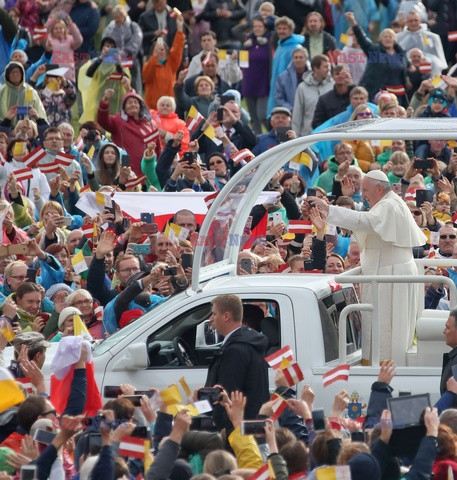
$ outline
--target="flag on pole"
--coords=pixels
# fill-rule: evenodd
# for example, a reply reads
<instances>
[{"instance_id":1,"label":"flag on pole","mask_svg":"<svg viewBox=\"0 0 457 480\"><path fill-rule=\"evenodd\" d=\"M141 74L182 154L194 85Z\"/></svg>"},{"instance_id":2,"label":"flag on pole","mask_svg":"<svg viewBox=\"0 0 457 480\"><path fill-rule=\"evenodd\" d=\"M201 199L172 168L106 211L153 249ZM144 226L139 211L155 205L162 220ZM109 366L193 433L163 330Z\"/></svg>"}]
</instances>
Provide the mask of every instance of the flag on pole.
<instances>
[{"instance_id":1,"label":"flag on pole","mask_svg":"<svg viewBox=\"0 0 457 480\"><path fill-rule=\"evenodd\" d=\"M178 8L174 7L175 8L170 9L168 13L168 14L171 18L175 19L182 15L182 13Z\"/></svg>"},{"instance_id":2,"label":"flag on pole","mask_svg":"<svg viewBox=\"0 0 457 480\"><path fill-rule=\"evenodd\" d=\"M17 181L22 181L29 180L33 178L33 173L31 169L29 168L25 168L23 169L17 170L12 173L15 175Z\"/></svg>"},{"instance_id":3,"label":"flag on pole","mask_svg":"<svg viewBox=\"0 0 457 480\"><path fill-rule=\"evenodd\" d=\"M291 348L288 344L279 350L270 355L264 358L265 360L274 370L279 369L284 358L291 363L295 359Z\"/></svg>"},{"instance_id":4,"label":"flag on pole","mask_svg":"<svg viewBox=\"0 0 457 480\"><path fill-rule=\"evenodd\" d=\"M284 375L289 387L291 387L297 384L304 379L304 375L303 375L302 371L297 363L293 363L288 367L282 370L282 372Z\"/></svg>"},{"instance_id":5,"label":"flag on pole","mask_svg":"<svg viewBox=\"0 0 457 480\"><path fill-rule=\"evenodd\" d=\"M76 149L80 152L84 149L84 142L80 134L76 140L74 145Z\"/></svg>"},{"instance_id":6,"label":"flag on pole","mask_svg":"<svg viewBox=\"0 0 457 480\"><path fill-rule=\"evenodd\" d=\"M159 392L163 402L166 406L174 405L178 403L182 402L182 396L176 384L174 384L169 387Z\"/></svg>"},{"instance_id":7,"label":"flag on pole","mask_svg":"<svg viewBox=\"0 0 457 480\"><path fill-rule=\"evenodd\" d=\"M38 162L46 156L46 151L40 146L38 147L37 147L33 150L23 159L22 163L26 166L30 168L37 164Z\"/></svg>"},{"instance_id":8,"label":"flag on pole","mask_svg":"<svg viewBox=\"0 0 457 480\"><path fill-rule=\"evenodd\" d=\"M274 400L274 402L272 405L273 414L270 418L272 419L270 420L276 421L280 416L287 406L287 402L286 401L283 397L279 396Z\"/></svg>"},{"instance_id":9,"label":"flag on pole","mask_svg":"<svg viewBox=\"0 0 457 480\"><path fill-rule=\"evenodd\" d=\"M186 121L186 125L190 133L193 133L198 127L204 119L203 115L197 110L195 106L192 105L188 112L187 118Z\"/></svg>"},{"instance_id":10,"label":"flag on pole","mask_svg":"<svg viewBox=\"0 0 457 480\"><path fill-rule=\"evenodd\" d=\"M96 204L104 207L111 208L112 206L112 199L106 195L102 193L97 191L96 193L95 191L95 196Z\"/></svg>"},{"instance_id":11,"label":"flag on pole","mask_svg":"<svg viewBox=\"0 0 457 480\"><path fill-rule=\"evenodd\" d=\"M112 72L107 79L108 80L116 81L120 81L122 78L123 74L118 72Z\"/></svg>"},{"instance_id":12,"label":"flag on pole","mask_svg":"<svg viewBox=\"0 0 457 480\"><path fill-rule=\"evenodd\" d=\"M60 171L60 165L57 163L55 162L47 164L38 166L39 169L42 173L47 174L52 173L56 173Z\"/></svg>"},{"instance_id":13,"label":"flag on pole","mask_svg":"<svg viewBox=\"0 0 457 480\"><path fill-rule=\"evenodd\" d=\"M189 229L180 226L173 223L169 223L166 227L163 235L170 240L173 240L175 237L179 240L185 240L187 239L190 232Z\"/></svg>"},{"instance_id":14,"label":"flag on pole","mask_svg":"<svg viewBox=\"0 0 457 480\"><path fill-rule=\"evenodd\" d=\"M89 332L85 324L79 315L73 315L74 335L76 336L80 336L86 340L91 341L93 340L93 338Z\"/></svg>"},{"instance_id":15,"label":"flag on pole","mask_svg":"<svg viewBox=\"0 0 457 480\"><path fill-rule=\"evenodd\" d=\"M81 227L84 233L84 236L89 239L93 238L93 237L98 235L97 232L97 227L96 223L91 223L93 224L86 224Z\"/></svg>"},{"instance_id":16,"label":"flag on pole","mask_svg":"<svg viewBox=\"0 0 457 480\"><path fill-rule=\"evenodd\" d=\"M340 365L331 370L323 375L323 384L324 388L339 380L346 381L347 383L349 376L349 368L350 368L349 364L343 364L345 365Z\"/></svg>"},{"instance_id":17,"label":"flag on pole","mask_svg":"<svg viewBox=\"0 0 457 480\"><path fill-rule=\"evenodd\" d=\"M32 37L34 41L38 42L42 40L46 39L48 34L46 26L40 26L35 26L33 29L33 33Z\"/></svg>"},{"instance_id":18,"label":"flag on pole","mask_svg":"<svg viewBox=\"0 0 457 480\"><path fill-rule=\"evenodd\" d=\"M191 391L184 377L184 376L179 379L179 382L185 393L187 397L191 397Z\"/></svg>"},{"instance_id":19,"label":"flag on pole","mask_svg":"<svg viewBox=\"0 0 457 480\"><path fill-rule=\"evenodd\" d=\"M245 148L236 153L232 158L234 164L237 164L243 160L247 160L248 161L255 157L255 156L249 149Z\"/></svg>"},{"instance_id":20,"label":"flag on pole","mask_svg":"<svg viewBox=\"0 0 457 480\"><path fill-rule=\"evenodd\" d=\"M211 61L212 56L212 52L210 51L204 55L204 57L201 62L202 65L205 66Z\"/></svg>"},{"instance_id":21,"label":"flag on pole","mask_svg":"<svg viewBox=\"0 0 457 480\"><path fill-rule=\"evenodd\" d=\"M99 321L103 321L104 308L100 305L97 305L93 310L95 318Z\"/></svg>"},{"instance_id":22,"label":"flag on pole","mask_svg":"<svg viewBox=\"0 0 457 480\"><path fill-rule=\"evenodd\" d=\"M249 51L247 50L240 50L239 53L239 67L242 68L248 68L249 66Z\"/></svg>"},{"instance_id":23,"label":"flag on pole","mask_svg":"<svg viewBox=\"0 0 457 480\"><path fill-rule=\"evenodd\" d=\"M147 144L156 140L159 136L159 132L160 131L156 130L155 131L146 137L144 139L144 143Z\"/></svg>"},{"instance_id":24,"label":"flag on pole","mask_svg":"<svg viewBox=\"0 0 457 480\"><path fill-rule=\"evenodd\" d=\"M314 471L317 480L351 480L351 476L350 467L347 465L343 465L341 466L331 466L319 468Z\"/></svg>"},{"instance_id":25,"label":"flag on pole","mask_svg":"<svg viewBox=\"0 0 457 480\"><path fill-rule=\"evenodd\" d=\"M142 176L131 179L130 178L127 182L126 180L125 187L128 188L133 188L144 183L146 180L146 175L142 175Z\"/></svg>"},{"instance_id":26,"label":"flag on pole","mask_svg":"<svg viewBox=\"0 0 457 480\"><path fill-rule=\"evenodd\" d=\"M387 91L394 94L398 96L403 96L407 94L403 85L397 85L395 86L386 86Z\"/></svg>"},{"instance_id":27,"label":"flag on pole","mask_svg":"<svg viewBox=\"0 0 457 480\"><path fill-rule=\"evenodd\" d=\"M70 166L75 158L73 155L65 153L66 152L60 152L56 155L55 160L56 162L64 166Z\"/></svg>"},{"instance_id":28,"label":"flag on pole","mask_svg":"<svg viewBox=\"0 0 457 480\"><path fill-rule=\"evenodd\" d=\"M213 193L204 198L204 201L208 209L208 211L217 196L219 192L214 192L216 193Z\"/></svg>"},{"instance_id":29,"label":"flag on pole","mask_svg":"<svg viewBox=\"0 0 457 480\"><path fill-rule=\"evenodd\" d=\"M121 64L122 68L133 68L133 58L129 57L126 58L121 60Z\"/></svg>"},{"instance_id":30,"label":"flag on pole","mask_svg":"<svg viewBox=\"0 0 457 480\"><path fill-rule=\"evenodd\" d=\"M33 384L32 383L30 379L31 378L25 377L21 378L16 378L16 381L21 384L26 391L28 395L34 394Z\"/></svg>"},{"instance_id":31,"label":"flag on pole","mask_svg":"<svg viewBox=\"0 0 457 480\"><path fill-rule=\"evenodd\" d=\"M218 146L222 144L222 141L217 138L215 128L211 125L209 125L204 131L203 133L217 145L219 145Z\"/></svg>"},{"instance_id":32,"label":"flag on pole","mask_svg":"<svg viewBox=\"0 0 457 480\"><path fill-rule=\"evenodd\" d=\"M431 73L432 69L432 67L431 62L430 62L426 60L425 61L421 61L419 68L420 73L423 74L427 73Z\"/></svg>"},{"instance_id":33,"label":"flag on pole","mask_svg":"<svg viewBox=\"0 0 457 480\"><path fill-rule=\"evenodd\" d=\"M76 274L80 274L88 270L88 267L82 250L80 250L72 257L71 261L73 268Z\"/></svg>"},{"instance_id":34,"label":"flag on pole","mask_svg":"<svg viewBox=\"0 0 457 480\"><path fill-rule=\"evenodd\" d=\"M137 458L143 460L145 453L145 439L136 437L128 436L123 436L120 442L118 452L120 456Z\"/></svg>"},{"instance_id":35,"label":"flag on pole","mask_svg":"<svg viewBox=\"0 0 457 480\"><path fill-rule=\"evenodd\" d=\"M451 31L453 32L448 32L448 42L456 42L457 40L457 31Z\"/></svg>"},{"instance_id":36,"label":"flag on pole","mask_svg":"<svg viewBox=\"0 0 457 480\"><path fill-rule=\"evenodd\" d=\"M303 234L306 235L311 233L312 231L312 222L307 220L290 220L288 229L289 233L299 234Z\"/></svg>"},{"instance_id":37,"label":"flag on pole","mask_svg":"<svg viewBox=\"0 0 457 480\"><path fill-rule=\"evenodd\" d=\"M0 412L2 412L13 406L18 404L24 401L25 397L23 393L10 372L4 367L0 367L0 389L1 393L0 398Z\"/></svg>"},{"instance_id":38,"label":"flag on pole","mask_svg":"<svg viewBox=\"0 0 457 480\"><path fill-rule=\"evenodd\" d=\"M79 193L80 195L86 192L92 192L92 191L89 185L86 185L80 189Z\"/></svg>"}]
</instances>

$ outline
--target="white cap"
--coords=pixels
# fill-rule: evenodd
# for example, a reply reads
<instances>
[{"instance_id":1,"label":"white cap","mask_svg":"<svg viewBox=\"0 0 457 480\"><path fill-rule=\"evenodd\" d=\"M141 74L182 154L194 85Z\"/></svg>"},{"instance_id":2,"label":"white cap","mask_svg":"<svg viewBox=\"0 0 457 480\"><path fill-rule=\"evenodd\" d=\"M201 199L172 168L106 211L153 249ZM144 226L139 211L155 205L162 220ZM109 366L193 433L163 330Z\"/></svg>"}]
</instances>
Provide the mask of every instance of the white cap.
<instances>
[{"instance_id":1,"label":"white cap","mask_svg":"<svg viewBox=\"0 0 457 480\"><path fill-rule=\"evenodd\" d=\"M389 183L389 180L386 174L380 170L371 170L364 176L371 179L384 182Z\"/></svg>"}]
</instances>

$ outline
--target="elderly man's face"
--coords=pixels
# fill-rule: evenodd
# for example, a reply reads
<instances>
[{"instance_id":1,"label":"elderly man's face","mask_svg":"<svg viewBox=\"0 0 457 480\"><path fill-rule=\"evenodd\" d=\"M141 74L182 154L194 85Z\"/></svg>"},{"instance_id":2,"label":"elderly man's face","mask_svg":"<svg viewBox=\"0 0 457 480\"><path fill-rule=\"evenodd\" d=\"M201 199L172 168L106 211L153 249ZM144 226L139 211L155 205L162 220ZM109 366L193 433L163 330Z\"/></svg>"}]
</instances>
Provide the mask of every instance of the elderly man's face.
<instances>
[{"instance_id":1,"label":"elderly man's face","mask_svg":"<svg viewBox=\"0 0 457 480\"><path fill-rule=\"evenodd\" d=\"M417 14L412 13L407 16L406 23L408 30L412 31L416 31L420 29L420 16Z\"/></svg>"},{"instance_id":2,"label":"elderly man's face","mask_svg":"<svg viewBox=\"0 0 457 480\"><path fill-rule=\"evenodd\" d=\"M290 127L291 123L291 119L290 116L284 113L276 113L271 116L270 122L273 129L274 130L275 130L279 127Z\"/></svg>"},{"instance_id":3,"label":"elderly man's face","mask_svg":"<svg viewBox=\"0 0 457 480\"><path fill-rule=\"evenodd\" d=\"M362 197L372 208L382 198L381 187L375 182L374 182L369 178L365 177L361 182L362 190Z\"/></svg>"},{"instance_id":4,"label":"elderly man's face","mask_svg":"<svg viewBox=\"0 0 457 480\"><path fill-rule=\"evenodd\" d=\"M439 248L440 252L446 255L452 255L456 241L457 236L454 228L449 226L443 226L439 231L440 238L439 239Z\"/></svg>"},{"instance_id":5,"label":"elderly man's face","mask_svg":"<svg viewBox=\"0 0 457 480\"><path fill-rule=\"evenodd\" d=\"M360 192L362 179L361 174L357 169L353 168L350 167L346 175L352 182L355 192L356 193Z\"/></svg>"}]
</instances>

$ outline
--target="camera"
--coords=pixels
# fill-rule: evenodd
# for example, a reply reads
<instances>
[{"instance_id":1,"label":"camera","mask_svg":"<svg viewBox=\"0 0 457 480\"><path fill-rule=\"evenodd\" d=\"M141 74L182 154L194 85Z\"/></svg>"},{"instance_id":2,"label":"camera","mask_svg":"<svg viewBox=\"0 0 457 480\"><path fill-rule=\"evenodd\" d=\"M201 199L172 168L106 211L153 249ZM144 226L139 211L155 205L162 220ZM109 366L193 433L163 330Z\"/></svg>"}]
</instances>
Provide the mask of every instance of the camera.
<instances>
[{"instance_id":1,"label":"camera","mask_svg":"<svg viewBox=\"0 0 457 480\"><path fill-rule=\"evenodd\" d=\"M94 142L96 138L98 132L96 130L92 129L93 130L89 130L87 134L86 139L88 141Z\"/></svg>"},{"instance_id":2,"label":"camera","mask_svg":"<svg viewBox=\"0 0 457 480\"><path fill-rule=\"evenodd\" d=\"M183 155L182 161L185 162L186 162L190 165L196 162L197 158L197 152L184 152Z\"/></svg>"},{"instance_id":3,"label":"camera","mask_svg":"<svg viewBox=\"0 0 457 480\"><path fill-rule=\"evenodd\" d=\"M175 267L169 267L165 269L163 273L164 273L165 276L176 276L177 274L177 268Z\"/></svg>"},{"instance_id":4,"label":"camera","mask_svg":"<svg viewBox=\"0 0 457 480\"><path fill-rule=\"evenodd\" d=\"M214 388L208 387L204 388L202 388L198 391L197 396L198 400L207 400L211 404L219 400L219 397L222 392L222 389L217 387Z\"/></svg>"}]
</instances>

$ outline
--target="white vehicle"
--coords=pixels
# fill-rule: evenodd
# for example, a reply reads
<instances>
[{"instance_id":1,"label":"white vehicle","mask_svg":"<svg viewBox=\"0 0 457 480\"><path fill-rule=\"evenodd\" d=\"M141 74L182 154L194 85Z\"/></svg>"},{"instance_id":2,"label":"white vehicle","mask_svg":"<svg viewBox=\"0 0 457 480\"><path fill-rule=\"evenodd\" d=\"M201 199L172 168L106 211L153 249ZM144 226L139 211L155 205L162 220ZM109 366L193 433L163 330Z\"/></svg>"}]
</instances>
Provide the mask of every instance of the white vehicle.
<instances>
[{"instance_id":1,"label":"white vehicle","mask_svg":"<svg viewBox=\"0 0 457 480\"><path fill-rule=\"evenodd\" d=\"M206 216L200 232L200 239L217 238L214 233L235 240L220 244L202 241L195 251L192 282L192 288L173 297L142 317L95 346L93 353L97 380L100 387L131 383L139 389L164 388L184 376L191 389L205 384L208 363L218 346L219 339L208 327L212 298L224 293L238 294L244 304L261 302L267 305L269 316L261 321L261 331L268 337L270 353L283 346L290 345L305 376L304 382L311 384L320 405L329 411L335 393L343 388L347 389L354 404L367 404L371 385L376 379L380 367L361 365L360 333L361 327L361 310L373 309L373 331L372 348L375 365L379 359L379 350L376 305L360 305L351 282L392 281L392 278L364 278L359 275L360 269L338 276L315 274L269 274L242 276L236 275L239 238L256 199L275 172L294 156L319 140L377 139L452 139L457 131L457 119L386 119L351 122L320 133L284 143L258 156L233 177L216 198ZM396 389L417 393L430 392L434 402L438 397L443 352L448 351L442 331L449 312L425 311L420 313L417 322L417 345L407 353L407 366L397 368L397 375L391 384ZM349 383L338 382L323 390L322 375L339 364L350 363ZM451 291L451 308L456 308L456 290L452 281L439 276L440 282L445 282ZM396 277L396 282L407 281L425 282L425 277ZM273 371L270 371L270 386L274 388ZM334 288L334 280L340 283L340 288ZM428 281L438 280L428 276Z\"/></svg>"}]
</instances>

